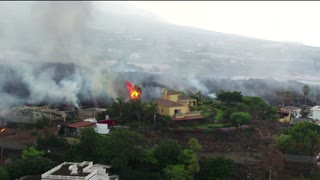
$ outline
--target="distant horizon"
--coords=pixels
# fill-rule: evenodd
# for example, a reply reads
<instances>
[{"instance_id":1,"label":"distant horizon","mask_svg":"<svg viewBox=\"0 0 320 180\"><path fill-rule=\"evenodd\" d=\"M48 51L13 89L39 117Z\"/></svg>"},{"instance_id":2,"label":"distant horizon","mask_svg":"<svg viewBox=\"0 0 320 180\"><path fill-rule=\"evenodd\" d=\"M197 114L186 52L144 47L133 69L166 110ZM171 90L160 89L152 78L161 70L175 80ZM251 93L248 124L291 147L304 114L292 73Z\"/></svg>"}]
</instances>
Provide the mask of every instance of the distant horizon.
<instances>
[{"instance_id":1,"label":"distant horizon","mask_svg":"<svg viewBox=\"0 0 320 180\"><path fill-rule=\"evenodd\" d=\"M320 27L316 22L320 14L316 9L320 9L320 2L288 2L284 1L270 2L250 2L244 1L240 2L236 1L187 1L183 2L179 1L130 1L128 2L141 9L146 10L166 21L173 24L230 34L238 35L250 38L280 42L298 44L316 47L320 47L320 38L318 34Z\"/></svg>"}]
</instances>

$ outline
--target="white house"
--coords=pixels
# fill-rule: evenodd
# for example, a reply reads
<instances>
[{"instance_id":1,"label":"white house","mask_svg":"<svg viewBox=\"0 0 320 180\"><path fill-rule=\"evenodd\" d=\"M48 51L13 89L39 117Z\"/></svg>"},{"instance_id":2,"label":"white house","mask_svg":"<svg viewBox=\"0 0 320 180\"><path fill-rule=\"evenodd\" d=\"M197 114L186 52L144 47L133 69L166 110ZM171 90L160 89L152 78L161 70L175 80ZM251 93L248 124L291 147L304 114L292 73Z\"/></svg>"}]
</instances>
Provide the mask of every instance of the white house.
<instances>
[{"instance_id":1,"label":"white house","mask_svg":"<svg viewBox=\"0 0 320 180\"><path fill-rule=\"evenodd\" d=\"M315 106L310 109L310 114L309 112L308 117L314 120L320 120L320 106L318 105L316 106Z\"/></svg>"}]
</instances>

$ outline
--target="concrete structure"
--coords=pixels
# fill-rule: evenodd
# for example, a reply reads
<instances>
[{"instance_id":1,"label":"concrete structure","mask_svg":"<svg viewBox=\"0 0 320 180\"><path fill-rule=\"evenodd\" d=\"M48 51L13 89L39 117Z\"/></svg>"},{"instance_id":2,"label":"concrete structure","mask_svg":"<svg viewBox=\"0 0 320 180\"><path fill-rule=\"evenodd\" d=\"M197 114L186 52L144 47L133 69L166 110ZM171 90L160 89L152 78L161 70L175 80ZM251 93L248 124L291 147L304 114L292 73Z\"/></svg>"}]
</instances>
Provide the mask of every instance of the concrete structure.
<instances>
[{"instance_id":1,"label":"concrete structure","mask_svg":"<svg viewBox=\"0 0 320 180\"><path fill-rule=\"evenodd\" d=\"M118 180L119 176L115 175L111 176L108 175L107 170L111 168L111 166L102 165L98 164L93 165L93 162L89 161L84 161L80 163L76 162L65 162L57 166L41 175L41 180L64 180L68 179L77 180Z\"/></svg>"},{"instance_id":2,"label":"concrete structure","mask_svg":"<svg viewBox=\"0 0 320 180\"><path fill-rule=\"evenodd\" d=\"M315 106L310 109L310 114L309 112L308 117L314 120L320 120L320 106L318 105L316 106Z\"/></svg>"},{"instance_id":3,"label":"concrete structure","mask_svg":"<svg viewBox=\"0 0 320 180\"><path fill-rule=\"evenodd\" d=\"M6 119L10 120L10 122L17 123L26 123L33 124L37 122L39 120L44 119L44 118L49 120L49 123L53 123L56 122L57 124L66 121L66 113L62 111L60 111L56 109L52 109L47 106L39 107L38 107L21 106L10 109L10 112L6 115Z\"/></svg>"},{"instance_id":4,"label":"concrete structure","mask_svg":"<svg viewBox=\"0 0 320 180\"><path fill-rule=\"evenodd\" d=\"M94 118L98 119L99 112L100 113L101 113L105 111L106 111L106 109L100 108L88 108L84 109L80 108L78 111L78 119L81 120L90 118Z\"/></svg>"},{"instance_id":5,"label":"concrete structure","mask_svg":"<svg viewBox=\"0 0 320 180\"><path fill-rule=\"evenodd\" d=\"M110 130L108 127L108 124L104 123L96 122L94 128L96 133L99 134L109 134Z\"/></svg>"},{"instance_id":6,"label":"concrete structure","mask_svg":"<svg viewBox=\"0 0 320 180\"><path fill-rule=\"evenodd\" d=\"M155 101L158 105L158 113L162 115L167 115L171 117L174 121L185 120L203 119L203 117L200 112L201 111L190 111L190 107L194 106L198 105L197 104L196 100L188 96L186 96L181 93L174 91L165 89L163 93L161 98Z\"/></svg>"}]
</instances>

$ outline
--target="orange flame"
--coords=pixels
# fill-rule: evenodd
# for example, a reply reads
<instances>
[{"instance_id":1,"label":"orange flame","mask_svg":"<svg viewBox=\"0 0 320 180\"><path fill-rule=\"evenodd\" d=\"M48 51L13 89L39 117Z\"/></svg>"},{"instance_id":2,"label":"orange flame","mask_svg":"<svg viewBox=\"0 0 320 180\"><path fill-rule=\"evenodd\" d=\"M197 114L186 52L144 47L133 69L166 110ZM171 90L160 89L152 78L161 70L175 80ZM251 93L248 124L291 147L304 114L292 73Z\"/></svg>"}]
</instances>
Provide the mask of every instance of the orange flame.
<instances>
[{"instance_id":1,"label":"orange flame","mask_svg":"<svg viewBox=\"0 0 320 180\"><path fill-rule=\"evenodd\" d=\"M136 89L135 88L133 84L133 83L127 81L126 84L128 91L128 93L131 99L136 99L140 98L141 94L141 92L140 92Z\"/></svg>"},{"instance_id":2,"label":"orange flame","mask_svg":"<svg viewBox=\"0 0 320 180\"><path fill-rule=\"evenodd\" d=\"M0 132L2 133L6 131L6 128L1 128Z\"/></svg>"}]
</instances>

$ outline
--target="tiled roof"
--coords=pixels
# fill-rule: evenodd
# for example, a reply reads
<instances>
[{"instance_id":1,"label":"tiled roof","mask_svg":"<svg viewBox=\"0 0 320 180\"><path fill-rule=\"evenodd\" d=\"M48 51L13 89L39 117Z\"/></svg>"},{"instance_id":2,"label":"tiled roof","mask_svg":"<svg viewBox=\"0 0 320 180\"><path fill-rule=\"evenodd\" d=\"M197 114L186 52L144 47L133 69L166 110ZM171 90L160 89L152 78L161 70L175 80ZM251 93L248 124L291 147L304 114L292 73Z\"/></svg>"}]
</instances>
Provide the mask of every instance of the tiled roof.
<instances>
[{"instance_id":1,"label":"tiled roof","mask_svg":"<svg viewBox=\"0 0 320 180\"><path fill-rule=\"evenodd\" d=\"M82 122L78 122L66 125L69 127L74 128L88 127L93 125L96 123L85 121L80 121Z\"/></svg>"},{"instance_id":2,"label":"tiled roof","mask_svg":"<svg viewBox=\"0 0 320 180\"><path fill-rule=\"evenodd\" d=\"M157 100L154 101L160 106L169 107L179 107L184 106L180 104L173 101L161 99L157 99Z\"/></svg>"},{"instance_id":3,"label":"tiled roof","mask_svg":"<svg viewBox=\"0 0 320 180\"><path fill-rule=\"evenodd\" d=\"M279 108L281 112L288 112L297 111L301 110L301 108L292 106L287 106L285 107L281 107Z\"/></svg>"},{"instance_id":4,"label":"tiled roof","mask_svg":"<svg viewBox=\"0 0 320 180\"><path fill-rule=\"evenodd\" d=\"M193 116L188 116L181 118L177 118L173 117L172 120L174 121L178 121L191 120L195 120L200 119L198 120L205 118L201 115L197 115Z\"/></svg>"}]
</instances>

